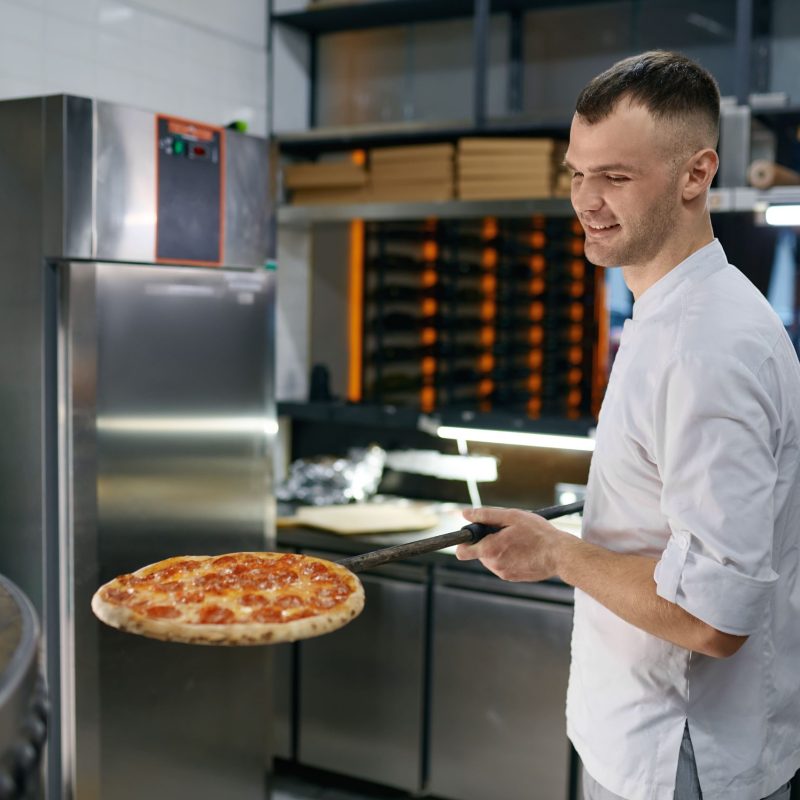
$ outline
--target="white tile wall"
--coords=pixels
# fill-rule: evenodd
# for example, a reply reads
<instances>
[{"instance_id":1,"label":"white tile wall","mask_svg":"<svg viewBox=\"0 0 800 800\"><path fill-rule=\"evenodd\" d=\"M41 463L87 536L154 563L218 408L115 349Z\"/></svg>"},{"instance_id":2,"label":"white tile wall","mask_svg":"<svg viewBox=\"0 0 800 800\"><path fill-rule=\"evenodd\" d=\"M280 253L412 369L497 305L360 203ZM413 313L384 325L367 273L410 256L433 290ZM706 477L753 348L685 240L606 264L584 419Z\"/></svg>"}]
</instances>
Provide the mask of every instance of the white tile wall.
<instances>
[{"instance_id":1,"label":"white tile wall","mask_svg":"<svg viewBox=\"0 0 800 800\"><path fill-rule=\"evenodd\" d=\"M253 135L267 134L266 0L55 0L0 0L0 99L45 94L69 93L113 101L221 125L244 119Z\"/></svg>"}]
</instances>

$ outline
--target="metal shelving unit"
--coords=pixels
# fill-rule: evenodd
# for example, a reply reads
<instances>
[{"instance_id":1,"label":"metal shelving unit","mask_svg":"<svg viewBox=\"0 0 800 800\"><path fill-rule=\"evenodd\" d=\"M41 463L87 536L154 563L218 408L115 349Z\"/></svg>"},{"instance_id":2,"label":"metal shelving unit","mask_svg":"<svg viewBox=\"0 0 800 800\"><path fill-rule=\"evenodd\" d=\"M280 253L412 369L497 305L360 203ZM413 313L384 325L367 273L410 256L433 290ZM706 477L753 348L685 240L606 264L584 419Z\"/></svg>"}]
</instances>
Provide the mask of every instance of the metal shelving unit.
<instances>
[{"instance_id":1,"label":"metal shelving unit","mask_svg":"<svg viewBox=\"0 0 800 800\"><path fill-rule=\"evenodd\" d=\"M472 428L509 430L524 433L542 433L555 435L584 437L592 435L597 423L592 417L571 420L560 417L544 417L534 420L520 414L496 412L480 413L445 409L432 415L424 414L413 408L392 405L350 404L339 402L279 402L278 407L279 415L303 421L340 425L379 427L386 429L427 431L438 425Z\"/></svg>"},{"instance_id":2,"label":"metal shelving unit","mask_svg":"<svg viewBox=\"0 0 800 800\"><path fill-rule=\"evenodd\" d=\"M316 50L319 37L328 34L454 19L472 19L474 32L472 57L474 104L473 118L466 122L466 133L485 135L498 127L487 115L488 43L490 16L508 14L511 27L508 61L510 74L511 113L521 111L522 79L524 60L521 41L524 12L568 6L588 6L597 4L602 0L308 0L304 3L291 3L283 11L278 0L269 0L270 22L277 28L286 28L307 35L312 54L310 78L312 98L316 87ZM751 94L751 76L753 60L752 36L756 17L753 0L735 0L735 19L733 35L737 55L733 94L738 104L747 104ZM420 133L414 126L394 125L394 133L387 129L312 130L330 146L340 140L356 138L372 144L388 144L387 137L410 142ZM499 126L509 132L533 133L524 121L518 119ZM281 138L281 147L287 153L302 144L293 136ZM565 131L570 120L553 120L553 127ZM536 125L539 135L547 135L540 125ZM771 114L771 109L759 109L761 114ZM307 138L304 147L312 146Z\"/></svg>"},{"instance_id":3,"label":"metal shelving unit","mask_svg":"<svg viewBox=\"0 0 800 800\"><path fill-rule=\"evenodd\" d=\"M294 157L313 157L319 154L366 147L420 144L447 141L476 135L476 129L469 120L452 123L410 122L321 128L277 136L276 142L282 154ZM544 122L514 117L493 119L486 122L479 132L481 137L502 136L528 136L564 138L570 124L569 119L554 119Z\"/></svg>"},{"instance_id":4,"label":"metal shelving unit","mask_svg":"<svg viewBox=\"0 0 800 800\"><path fill-rule=\"evenodd\" d=\"M472 17L483 4L492 13L512 13L568 4L581 5L602 2L602 0L512 0L317 0L298 10L276 12L272 14L273 21L310 33L318 34L410 23Z\"/></svg>"},{"instance_id":5,"label":"metal shelving unit","mask_svg":"<svg viewBox=\"0 0 800 800\"><path fill-rule=\"evenodd\" d=\"M425 219L431 217L442 219L475 219L490 216L509 218L520 218L540 214L559 217L571 217L574 213L569 199L552 197L533 200L467 201L454 200L443 202L339 204L326 204L301 206L285 205L278 210L278 222L282 225L304 225L319 222L345 222L355 218L369 221L392 221Z\"/></svg>"},{"instance_id":6,"label":"metal shelving unit","mask_svg":"<svg viewBox=\"0 0 800 800\"><path fill-rule=\"evenodd\" d=\"M319 34L407 23L411 20L418 21L432 21L472 16L474 9L474 0L329 0L320 2L306 3L306 7L299 10L272 13L272 21L310 33Z\"/></svg>"},{"instance_id":7,"label":"metal shelving unit","mask_svg":"<svg viewBox=\"0 0 800 800\"><path fill-rule=\"evenodd\" d=\"M417 203L385 203L310 205L303 206L283 205L278 209L278 224L290 226L301 226L323 222L346 222L353 219L369 221L392 221L422 219L433 217L444 219L472 219L490 216L505 218L523 218L538 214L557 217L571 217L574 213L569 198L552 198L526 200L460 201ZM744 187L711 190L709 201L712 212L760 212L772 203L800 203L800 187L778 187L765 191Z\"/></svg>"},{"instance_id":8,"label":"metal shelving unit","mask_svg":"<svg viewBox=\"0 0 800 800\"><path fill-rule=\"evenodd\" d=\"M521 105L510 100L521 95L524 57L519 40L525 11L561 6L595 5L596 0L319 0L282 5L286 10L275 10L279 0L272 0L270 17L276 31L285 30L305 41L312 54L308 77L312 99L317 75L315 52L321 37L331 33L471 17L473 21L472 68L474 75L473 112L470 119L363 124L354 126L314 127L313 112L309 114L311 129L281 133L273 139L278 152L292 160L313 160L322 154L374 147L454 141L462 137L519 136L566 137L570 119L536 120L523 116ZM310 287L312 239L328 222L344 226L353 221L473 220L482 218L521 219L537 215L566 218L574 214L569 198L553 197L540 199L518 200L366 203L351 204L281 205L277 212L277 223L286 234L286 270L297 270ZM509 14L509 116L502 119L486 117L487 42L490 14ZM778 187L764 192L737 184L745 182L738 176L710 192L709 204L714 214L741 212L757 214L773 203L800 203L800 187ZM751 0L735 0L736 18L734 36L737 58L734 92L737 106L750 102L750 75L753 50L749 36L757 13ZM323 414L333 422L372 420L384 425L414 426L398 408L387 415L381 409L341 407L311 410L305 403L284 404L284 413L301 418ZM769 127L784 128L800 118L799 109L760 106L753 97L752 116ZM503 416L496 419L496 427L542 431L550 427L542 420L513 420ZM300 297L300 308L308 316L307 301ZM289 324L298 326L303 317L295 315ZM581 426L584 432L594 424L591 419ZM298 296L307 291L298 284ZM474 424L489 425L488 419Z\"/></svg>"},{"instance_id":9,"label":"metal shelving unit","mask_svg":"<svg viewBox=\"0 0 800 800\"><path fill-rule=\"evenodd\" d=\"M310 130L279 134L274 140L280 153L291 158L315 158L321 154L360 148L452 141L464 136L524 136L565 137L570 119L535 120L526 118L512 102L511 116L501 119L486 116L489 20L491 15L507 14L510 20L510 43L508 55L510 97L521 97L524 57L519 40L524 12L558 7L596 4L600 0L317 0L280 4L280 0L271 0L270 18L276 29L287 28L306 36L312 54L309 78L311 95ZM473 113L470 119L429 122L402 122L333 127L314 127L313 112L317 80L316 51L320 36L340 32L466 18L473 20L472 68L473 72ZM278 224L291 225L355 219L374 220L396 220L435 216L448 219L486 215L520 217L535 213L563 216L572 214L569 202L558 197L544 200L492 202L394 203L353 205L283 206L278 213ZM757 15L752 0L735 0L735 28L733 35L737 54L734 93L738 105L747 105L752 98L752 116L774 129L800 121L800 107L767 107L756 102L760 95L751 95L752 36ZM712 211L758 211L763 204L774 202L796 202L800 191L773 190L765 193L745 187L730 188L711 191Z\"/></svg>"}]
</instances>

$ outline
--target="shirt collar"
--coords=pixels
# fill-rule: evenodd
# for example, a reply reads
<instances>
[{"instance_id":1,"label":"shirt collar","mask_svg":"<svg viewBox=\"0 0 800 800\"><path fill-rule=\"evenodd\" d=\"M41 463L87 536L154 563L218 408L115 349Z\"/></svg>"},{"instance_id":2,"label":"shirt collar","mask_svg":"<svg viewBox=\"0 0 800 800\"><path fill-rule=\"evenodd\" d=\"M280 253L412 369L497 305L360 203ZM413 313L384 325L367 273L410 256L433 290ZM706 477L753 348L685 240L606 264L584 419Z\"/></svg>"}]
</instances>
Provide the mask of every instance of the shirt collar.
<instances>
[{"instance_id":1,"label":"shirt collar","mask_svg":"<svg viewBox=\"0 0 800 800\"><path fill-rule=\"evenodd\" d=\"M727 258L719 241L715 237L713 241L693 253L649 287L645 291L633 305L633 320L641 321L651 316L671 300L679 297L692 286L718 270L728 265Z\"/></svg>"}]
</instances>

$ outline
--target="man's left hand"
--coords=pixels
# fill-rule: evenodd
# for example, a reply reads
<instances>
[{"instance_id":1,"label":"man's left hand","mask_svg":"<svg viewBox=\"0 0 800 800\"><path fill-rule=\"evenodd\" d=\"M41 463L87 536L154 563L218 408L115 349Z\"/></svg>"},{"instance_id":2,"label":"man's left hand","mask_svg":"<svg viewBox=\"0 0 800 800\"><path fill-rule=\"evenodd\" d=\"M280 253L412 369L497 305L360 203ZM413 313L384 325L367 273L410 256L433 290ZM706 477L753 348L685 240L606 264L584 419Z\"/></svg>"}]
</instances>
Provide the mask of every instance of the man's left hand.
<instances>
[{"instance_id":1,"label":"man's left hand","mask_svg":"<svg viewBox=\"0 0 800 800\"><path fill-rule=\"evenodd\" d=\"M459 560L479 559L484 566L499 577L507 581L532 582L544 580L557 574L557 548L569 534L556 528L543 518L531 512L515 509L484 507L465 511L464 516L468 521L501 527L501 531L487 536L475 545L457 545L456 555Z\"/></svg>"}]
</instances>

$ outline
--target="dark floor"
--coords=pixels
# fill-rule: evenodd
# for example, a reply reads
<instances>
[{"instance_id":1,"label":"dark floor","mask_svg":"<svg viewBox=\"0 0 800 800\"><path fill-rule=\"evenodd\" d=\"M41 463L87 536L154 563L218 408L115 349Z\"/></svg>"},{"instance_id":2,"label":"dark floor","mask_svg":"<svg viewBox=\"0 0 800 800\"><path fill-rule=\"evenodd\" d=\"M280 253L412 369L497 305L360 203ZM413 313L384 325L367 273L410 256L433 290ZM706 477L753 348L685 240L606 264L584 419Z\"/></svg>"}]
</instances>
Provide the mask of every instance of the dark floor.
<instances>
[{"instance_id":1,"label":"dark floor","mask_svg":"<svg viewBox=\"0 0 800 800\"><path fill-rule=\"evenodd\" d=\"M272 800L402 800L410 797L406 793L323 772L278 765L273 776L273 787Z\"/></svg>"}]
</instances>

